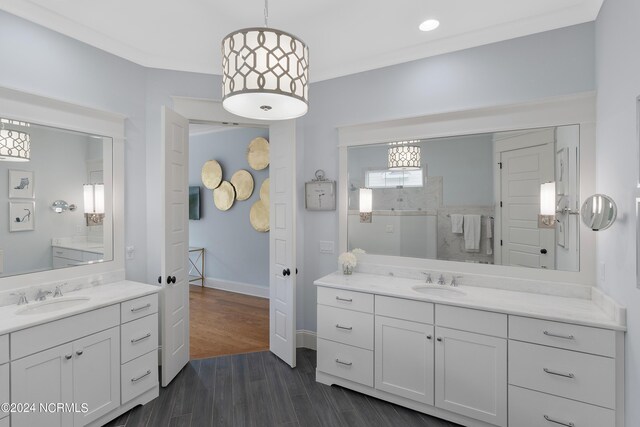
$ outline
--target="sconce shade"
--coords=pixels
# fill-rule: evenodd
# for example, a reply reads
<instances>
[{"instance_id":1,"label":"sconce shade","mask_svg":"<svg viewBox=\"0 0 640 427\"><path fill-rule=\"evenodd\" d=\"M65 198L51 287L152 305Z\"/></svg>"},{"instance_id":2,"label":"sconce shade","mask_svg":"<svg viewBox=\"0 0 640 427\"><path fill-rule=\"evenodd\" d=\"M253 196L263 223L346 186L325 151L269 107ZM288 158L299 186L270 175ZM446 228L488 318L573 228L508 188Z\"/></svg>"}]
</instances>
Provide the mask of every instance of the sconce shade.
<instances>
[{"instance_id":1,"label":"sconce shade","mask_svg":"<svg viewBox=\"0 0 640 427\"><path fill-rule=\"evenodd\" d=\"M361 188L359 194L359 205L360 213L372 213L372 189L366 188Z\"/></svg>"},{"instance_id":2,"label":"sconce shade","mask_svg":"<svg viewBox=\"0 0 640 427\"><path fill-rule=\"evenodd\" d=\"M100 214L105 214L105 203L104 188L104 184L94 184L94 212Z\"/></svg>"},{"instance_id":3,"label":"sconce shade","mask_svg":"<svg viewBox=\"0 0 640 427\"><path fill-rule=\"evenodd\" d=\"M556 186L555 182L549 182L541 184L540 192L540 215L547 215L552 216L556 215Z\"/></svg>"},{"instance_id":4,"label":"sconce shade","mask_svg":"<svg viewBox=\"0 0 640 427\"><path fill-rule=\"evenodd\" d=\"M2 128L0 131L0 161L4 161L25 162L30 160L30 136L28 133L20 131Z\"/></svg>"},{"instance_id":5,"label":"sconce shade","mask_svg":"<svg viewBox=\"0 0 640 427\"><path fill-rule=\"evenodd\" d=\"M86 184L83 186L84 192L84 213L95 213L94 198L94 186L91 184Z\"/></svg>"},{"instance_id":6,"label":"sconce shade","mask_svg":"<svg viewBox=\"0 0 640 427\"><path fill-rule=\"evenodd\" d=\"M268 28L245 28L231 33L222 40L223 71L222 82L223 107L232 114L253 119L270 120L280 120L296 118L306 114L308 107L309 52L306 44L295 36L285 32Z\"/></svg>"},{"instance_id":7,"label":"sconce shade","mask_svg":"<svg viewBox=\"0 0 640 427\"><path fill-rule=\"evenodd\" d=\"M421 168L421 149L418 145L412 145L420 141L403 141L390 143L390 147L388 150L388 168L391 170L415 170Z\"/></svg>"}]
</instances>

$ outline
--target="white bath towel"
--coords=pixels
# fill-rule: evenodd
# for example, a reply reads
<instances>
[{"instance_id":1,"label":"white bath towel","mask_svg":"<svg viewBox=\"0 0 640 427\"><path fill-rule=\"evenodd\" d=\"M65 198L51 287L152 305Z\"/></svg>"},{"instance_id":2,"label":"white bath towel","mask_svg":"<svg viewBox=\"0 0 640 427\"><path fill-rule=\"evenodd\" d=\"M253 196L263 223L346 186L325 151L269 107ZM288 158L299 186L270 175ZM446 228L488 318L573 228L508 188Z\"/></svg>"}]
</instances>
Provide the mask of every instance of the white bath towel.
<instances>
[{"instance_id":1,"label":"white bath towel","mask_svg":"<svg viewBox=\"0 0 640 427\"><path fill-rule=\"evenodd\" d=\"M463 215L459 214L451 214L450 216L452 228L452 233L463 233Z\"/></svg>"},{"instance_id":2,"label":"white bath towel","mask_svg":"<svg viewBox=\"0 0 640 427\"><path fill-rule=\"evenodd\" d=\"M481 224L481 215L464 215L463 224L464 231L465 249L468 252L475 252L479 251L480 246Z\"/></svg>"},{"instance_id":3,"label":"white bath towel","mask_svg":"<svg viewBox=\"0 0 640 427\"><path fill-rule=\"evenodd\" d=\"M492 217L487 217L485 227L486 225L486 229L485 236L487 240L486 253L488 255L492 255L493 253L493 229L494 221Z\"/></svg>"}]
</instances>

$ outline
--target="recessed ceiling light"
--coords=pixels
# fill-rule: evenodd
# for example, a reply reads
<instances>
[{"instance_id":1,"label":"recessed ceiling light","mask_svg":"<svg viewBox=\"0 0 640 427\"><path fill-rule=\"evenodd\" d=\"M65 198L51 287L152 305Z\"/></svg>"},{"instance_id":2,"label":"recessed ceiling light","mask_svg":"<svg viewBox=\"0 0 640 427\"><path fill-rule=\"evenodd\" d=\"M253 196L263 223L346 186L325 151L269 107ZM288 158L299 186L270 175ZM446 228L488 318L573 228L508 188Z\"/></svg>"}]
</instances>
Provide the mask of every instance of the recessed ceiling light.
<instances>
[{"instance_id":1,"label":"recessed ceiling light","mask_svg":"<svg viewBox=\"0 0 640 427\"><path fill-rule=\"evenodd\" d=\"M425 32L434 30L439 27L440 23L437 19L427 19L418 26L420 30Z\"/></svg>"}]
</instances>

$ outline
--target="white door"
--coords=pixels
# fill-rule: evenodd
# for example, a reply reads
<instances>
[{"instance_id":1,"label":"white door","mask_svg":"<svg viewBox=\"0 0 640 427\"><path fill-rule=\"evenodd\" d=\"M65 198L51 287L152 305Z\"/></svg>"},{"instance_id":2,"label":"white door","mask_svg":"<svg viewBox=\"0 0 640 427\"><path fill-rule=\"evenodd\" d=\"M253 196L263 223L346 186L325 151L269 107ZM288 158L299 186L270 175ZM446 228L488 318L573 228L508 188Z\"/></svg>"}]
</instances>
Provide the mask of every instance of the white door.
<instances>
[{"instance_id":1,"label":"white door","mask_svg":"<svg viewBox=\"0 0 640 427\"><path fill-rule=\"evenodd\" d=\"M507 422L507 343L505 339L444 328L436 327L435 374L435 405L440 408L499 426L506 426Z\"/></svg>"},{"instance_id":2,"label":"white door","mask_svg":"<svg viewBox=\"0 0 640 427\"><path fill-rule=\"evenodd\" d=\"M295 121L291 120L271 123L269 132L270 138L270 351L292 367L296 367L296 261L295 228L296 224L295 183Z\"/></svg>"},{"instance_id":3,"label":"white door","mask_svg":"<svg viewBox=\"0 0 640 427\"><path fill-rule=\"evenodd\" d=\"M164 287L160 294L161 314L161 335L162 387L167 386L171 381L189 361L189 300L188 277L188 137L189 121L164 106L162 112L162 157L164 189L162 212L164 233L161 248L161 281Z\"/></svg>"},{"instance_id":4,"label":"white door","mask_svg":"<svg viewBox=\"0 0 640 427\"><path fill-rule=\"evenodd\" d=\"M387 392L430 405L434 404L434 353L433 342L434 326L380 316L375 316L375 388Z\"/></svg>"},{"instance_id":5,"label":"white door","mask_svg":"<svg viewBox=\"0 0 640 427\"><path fill-rule=\"evenodd\" d=\"M540 184L554 180L554 144L552 143L502 152L501 157L502 168L501 173L501 215L502 265L509 265L539 268L555 269L555 229L538 228L538 217L540 210Z\"/></svg>"},{"instance_id":6,"label":"white door","mask_svg":"<svg viewBox=\"0 0 640 427\"><path fill-rule=\"evenodd\" d=\"M71 343L60 346L11 362L11 402L30 404L35 404L38 410L40 404L73 402L73 348ZM67 412L59 411L45 412L36 410L32 412L18 412L11 414L11 427L67 427L73 425L73 415Z\"/></svg>"},{"instance_id":7,"label":"white door","mask_svg":"<svg viewBox=\"0 0 640 427\"><path fill-rule=\"evenodd\" d=\"M86 403L88 407L88 413L79 412L75 414L74 426L84 426L106 414L120 406L120 341L119 326L78 340L73 343L74 360L73 365L74 400L78 404Z\"/></svg>"}]
</instances>

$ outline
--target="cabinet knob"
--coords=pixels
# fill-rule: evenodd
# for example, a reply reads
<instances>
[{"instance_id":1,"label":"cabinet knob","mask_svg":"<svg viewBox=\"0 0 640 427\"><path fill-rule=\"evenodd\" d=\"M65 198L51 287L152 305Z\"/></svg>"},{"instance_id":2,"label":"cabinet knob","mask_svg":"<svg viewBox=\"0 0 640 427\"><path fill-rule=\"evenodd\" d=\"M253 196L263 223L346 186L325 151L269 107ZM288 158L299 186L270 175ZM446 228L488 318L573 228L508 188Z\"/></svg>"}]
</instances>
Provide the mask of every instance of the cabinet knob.
<instances>
[{"instance_id":1,"label":"cabinet knob","mask_svg":"<svg viewBox=\"0 0 640 427\"><path fill-rule=\"evenodd\" d=\"M76 350L76 355L81 356L83 354L83 350L78 350L77 352Z\"/></svg>"},{"instance_id":2,"label":"cabinet knob","mask_svg":"<svg viewBox=\"0 0 640 427\"><path fill-rule=\"evenodd\" d=\"M429 340L433 339L432 338L432 335L428 335L425 337Z\"/></svg>"},{"instance_id":3,"label":"cabinet knob","mask_svg":"<svg viewBox=\"0 0 640 427\"><path fill-rule=\"evenodd\" d=\"M540 253L544 255L546 255L548 253L547 249L544 249L544 248L540 250Z\"/></svg>"},{"instance_id":4,"label":"cabinet knob","mask_svg":"<svg viewBox=\"0 0 640 427\"><path fill-rule=\"evenodd\" d=\"M66 355L64 356L66 360L70 360L72 357L72 355L68 354L70 355Z\"/></svg>"},{"instance_id":5,"label":"cabinet knob","mask_svg":"<svg viewBox=\"0 0 640 427\"><path fill-rule=\"evenodd\" d=\"M438 342L442 342L442 338L440 337L438 337L437 340Z\"/></svg>"}]
</instances>

